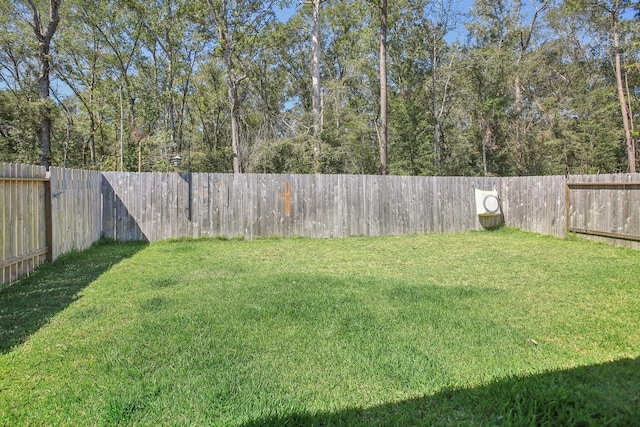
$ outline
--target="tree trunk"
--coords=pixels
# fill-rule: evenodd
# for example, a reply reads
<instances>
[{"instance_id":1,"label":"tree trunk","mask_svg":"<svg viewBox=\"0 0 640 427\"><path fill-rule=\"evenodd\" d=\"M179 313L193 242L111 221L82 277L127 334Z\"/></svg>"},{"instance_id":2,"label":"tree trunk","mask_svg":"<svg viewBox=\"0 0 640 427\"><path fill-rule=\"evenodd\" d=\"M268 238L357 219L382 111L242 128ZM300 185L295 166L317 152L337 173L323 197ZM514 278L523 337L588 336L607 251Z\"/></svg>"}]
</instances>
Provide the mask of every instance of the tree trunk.
<instances>
[{"instance_id":1,"label":"tree trunk","mask_svg":"<svg viewBox=\"0 0 640 427\"><path fill-rule=\"evenodd\" d=\"M525 163L523 153L523 141L522 141L524 134L522 123L522 90L519 72L520 63L521 57L516 62L516 73L514 82L515 102L515 109L516 113L515 122L515 129L516 133L515 138L515 148L516 170L520 173L524 172L525 168Z\"/></svg>"},{"instance_id":2,"label":"tree trunk","mask_svg":"<svg viewBox=\"0 0 640 427\"><path fill-rule=\"evenodd\" d=\"M221 3L222 10L214 18L218 27L218 32L219 42L222 48L225 71L225 83L227 87L227 93L229 105L231 132L232 157L233 173L237 174L242 173L242 165L240 149L239 122L238 113L239 109L238 88L239 83L246 77L241 77L235 76L236 68L233 60L235 45L234 41L228 27L228 10L229 4L226 0ZM216 7L213 1L209 0L209 4L212 11L216 11Z\"/></svg>"},{"instance_id":3,"label":"tree trunk","mask_svg":"<svg viewBox=\"0 0 640 427\"><path fill-rule=\"evenodd\" d=\"M174 95L174 66L173 61L174 61L172 48L169 40L167 43L169 49L166 53L168 58L169 66L168 87L167 89L169 97L168 101L169 103L168 107L170 135L171 144L175 146L177 141L176 134L175 106ZM169 39L169 35L167 34L167 39ZM179 147L182 149L182 146Z\"/></svg>"},{"instance_id":4,"label":"tree trunk","mask_svg":"<svg viewBox=\"0 0 640 427\"><path fill-rule=\"evenodd\" d=\"M516 166L518 173L524 173L528 169L525 150L526 145L525 140L527 132L526 126L523 126L523 99L522 90L523 88L520 76L521 65L524 59L531 42L538 19L547 8L549 4L549 0L545 0L538 8L536 8L527 30L525 31L520 31L520 43L518 55L515 62L514 99L516 115L515 120L515 128L516 132L515 139L515 152ZM515 15L517 17L521 16L521 9L522 5L519 5Z\"/></svg>"},{"instance_id":5,"label":"tree trunk","mask_svg":"<svg viewBox=\"0 0 640 427\"><path fill-rule=\"evenodd\" d=\"M221 37L223 41L224 57L224 61L226 69L226 80L228 99L230 111L231 136L232 142L232 154L233 172L237 174L242 173L242 167L239 146L239 134L238 111L239 102L237 92L237 82L233 75L233 63L232 59L233 51L233 46L229 35L221 28Z\"/></svg>"},{"instance_id":6,"label":"tree trunk","mask_svg":"<svg viewBox=\"0 0 640 427\"><path fill-rule=\"evenodd\" d=\"M49 22L45 31L43 33L42 23L40 14L32 0L28 0L29 5L32 13L32 20L31 25L36 37L38 41L38 55L39 69L38 82L39 98L42 103L41 108L41 123L40 140L41 148L40 165L44 166L48 169L51 164L51 111L49 103L50 97L50 46L52 38L57 28L60 19L58 12L60 6L61 0L50 0L49 4L50 8L49 18Z\"/></svg>"},{"instance_id":7,"label":"tree trunk","mask_svg":"<svg viewBox=\"0 0 640 427\"><path fill-rule=\"evenodd\" d=\"M311 66L312 82L312 102L313 130L315 138L313 150L314 152L314 173L320 173L320 144L319 135L321 131L321 98L320 75L320 9L322 0L312 0L313 14L312 43L312 62Z\"/></svg>"},{"instance_id":8,"label":"tree trunk","mask_svg":"<svg viewBox=\"0 0 640 427\"><path fill-rule=\"evenodd\" d=\"M97 127L95 121L93 110L89 112L90 126L90 133L88 143L90 151L91 163L92 168L95 169L96 167L95 131Z\"/></svg>"},{"instance_id":9,"label":"tree trunk","mask_svg":"<svg viewBox=\"0 0 640 427\"><path fill-rule=\"evenodd\" d=\"M628 79L628 71L625 70L624 76L626 96L627 98L627 103L628 115L630 118L630 126L631 134L635 136L635 127L633 118L634 116L631 103L632 98L630 93ZM635 149L635 143L636 141L634 137L633 141L634 143L634 151Z\"/></svg>"},{"instance_id":10,"label":"tree trunk","mask_svg":"<svg viewBox=\"0 0 640 427\"><path fill-rule=\"evenodd\" d=\"M490 145L492 137L492 132L491 127L487 124L485 126L485 130L484 135L482 139L482 153L483 169L483 173L485 177L488 175L487 154L488 146Z\"/></svg>"},{"instance_id":11,"label":"tree trunk","mask_svg":"<svg viewBox=\"0 0 640 427\"><path fill-rule=\"evenodd\" d=\"M120 141L120 151L119 155L120 171L124 173L124 165L123 161L124 157L124 108L123 103L122 86L120 83L119 88L120 124L120 133L119 137Z\"/></svg>"},{"instance_id":12,"label":"tree trunk","mask_svg":"<svg viewBox=\"0 0 640 427\"><path fill-rule=\"evenodd\" d=\"M312 42L312 103L314 124L313 124L314 134L319 134L321 130L320 125L321 103L320 74L320 8L322 1L320 0L313 0L313 19Z\"/></svg>"},{"instance_id":13,"label":"tree trunk","mask_svg":"<svg viewBox=\"0 0 640 427\"><path fill-rule=\"evenodd\" d=\"M437 104L437 92L436 88L437 74L437 33L438 29L435 29L434 32L432 54L431 60L432 64L432 76L432 115L434 123L433 134L434 139L433 144L434 159L433 161L436 171L440 164L440 129Z\"/></svg>"},{"instance_id":14,"label":"tree trunk","mask_svg":"<svg viewBox=\"0 0 640 427\"><path fill-rule=\"evenodd\" d=\"M634 141L632 136L628 110L627 106L622 75L621 56L620 52L618 28L619 14L619 2L616 0L615 3L618 7L614 7L611 14L613 27L613 33L615 68L617 87L625 136L626 146L628 161L629 173L636 173L636 153Z\"/></svg>"},{"instance_id":15,"label":"tree trunk","mask_svg":"<svg viewBox=\"0 0 640 427\"><path fill-rule=\"evenodd\" d=\"M49 76L50 66L48 59L41 59L48 56L48 49L40 52L40 57L39 88L39 99L43 102L41 106L41 125L40 138L41 148L40 165L49 168L51 164L52 155L51 152L51 127L52 123L51 116L51 109L48 103L50 90Z\"/></svg>"},{"instance_id":16,"label":"tree trunk","mask_svg":"<svg viewBox=\"0 0 640 427\"><path fill-rule=\"evenodd\" d=\"M228 98L230 106L231 135L232 141L233 171L236 174L242 173L242 167L239 149L239 135L238 112L238 105L237 88L233 81L228 77L227 85L228 89Z\"/></svg>"},{"instance_id":17,"label":"tree trunk","mask_svg":"<svg viewBox=\"0 0 640 427\"><path fill-rule=\"evenodd\" d=\"M387 101L387 63L386 59L387 55L387 0L381 0L380 5L380 67L380 120L381 124L380 137L380 159L381 175L388 175L387 153L388 143L387 144L388 136Z\"/></svg>"}]
</instances>

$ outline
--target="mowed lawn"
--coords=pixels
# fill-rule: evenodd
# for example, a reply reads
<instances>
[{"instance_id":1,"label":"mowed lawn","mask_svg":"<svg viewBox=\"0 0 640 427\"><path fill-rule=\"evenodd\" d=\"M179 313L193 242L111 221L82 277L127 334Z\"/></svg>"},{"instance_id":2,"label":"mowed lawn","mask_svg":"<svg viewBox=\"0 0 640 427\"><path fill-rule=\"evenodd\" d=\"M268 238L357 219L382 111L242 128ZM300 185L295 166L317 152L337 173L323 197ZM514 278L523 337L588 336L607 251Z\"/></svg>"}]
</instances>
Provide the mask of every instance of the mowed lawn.
<instances>
[{"instance_id":1,"label":"mowed lawn","mask_svg":"<svg viewBox=\"0 0 640 427\"><path fill-rule=\"evenodd\" d=\"M224 426L307 425L640 425L640 252L576 239L560 239L508 229L493 232L340 239L185 240L145 244L101 244L85 252L68 255L23 281L0 288L0 425L219 425Z\"/></svg>"}]
</instances>

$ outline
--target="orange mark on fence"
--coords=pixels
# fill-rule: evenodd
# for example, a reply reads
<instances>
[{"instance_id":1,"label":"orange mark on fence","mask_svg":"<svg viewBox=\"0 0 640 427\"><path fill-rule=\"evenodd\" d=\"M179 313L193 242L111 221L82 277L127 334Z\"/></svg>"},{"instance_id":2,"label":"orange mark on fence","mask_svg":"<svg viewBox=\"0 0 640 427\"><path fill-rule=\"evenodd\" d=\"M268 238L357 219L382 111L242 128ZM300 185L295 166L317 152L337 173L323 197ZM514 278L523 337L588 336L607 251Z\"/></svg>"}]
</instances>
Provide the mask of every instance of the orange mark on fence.
<instances>
[{"instance_id":1,"label":"orange mark on fence","mask_svg":"<svg viewBox=\"0 0 640 427\"><path fill-rule=\"evenodd\" d=\"M289 182L285 182L285 193L280 193L280 197L285 199L285 214L290 217L291 207L291 197L292 199L293 195L291 192L291 187Z\"/></svg>"}]
</instances>

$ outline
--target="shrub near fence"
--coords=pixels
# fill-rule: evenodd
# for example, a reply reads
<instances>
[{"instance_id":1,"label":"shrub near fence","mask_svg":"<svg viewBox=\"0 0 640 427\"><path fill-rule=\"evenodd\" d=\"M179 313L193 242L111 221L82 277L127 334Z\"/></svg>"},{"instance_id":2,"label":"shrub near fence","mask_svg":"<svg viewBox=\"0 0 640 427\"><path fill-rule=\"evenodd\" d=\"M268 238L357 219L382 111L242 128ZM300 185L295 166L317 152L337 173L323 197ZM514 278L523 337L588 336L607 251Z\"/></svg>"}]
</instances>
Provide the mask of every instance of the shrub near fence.
<instances>
[{"instance_id":1,"label":"shrub near fence","mask_svg":"<svg viewBox=\"0 0 640 427\"><path fill-rule=\"evenodd\" d=\"M338 175L199 174L173 173L131 173L84 171L52 168L49 179L41 167L1 164L0 169L0 238L2 283L11 281L41 265L47 257L52 260L69 251L85 249L102 236L123 241L139 240L154 241L172 238L222 235L232 237L304 236L321 238L363 235L373 236L415 233L442 233L466 231L503 223L520 229L563 237L568 229L621 245L640 248L640 174L490 178ZM498 191L502 216L495 218L479 218L475 211L474 188ZM584 182L637 183L633 185L583 187L571 185ZM49 200L51 213L46 213ZM51 245L46 245L48 232Z\"/></svg>"}]
</instances>

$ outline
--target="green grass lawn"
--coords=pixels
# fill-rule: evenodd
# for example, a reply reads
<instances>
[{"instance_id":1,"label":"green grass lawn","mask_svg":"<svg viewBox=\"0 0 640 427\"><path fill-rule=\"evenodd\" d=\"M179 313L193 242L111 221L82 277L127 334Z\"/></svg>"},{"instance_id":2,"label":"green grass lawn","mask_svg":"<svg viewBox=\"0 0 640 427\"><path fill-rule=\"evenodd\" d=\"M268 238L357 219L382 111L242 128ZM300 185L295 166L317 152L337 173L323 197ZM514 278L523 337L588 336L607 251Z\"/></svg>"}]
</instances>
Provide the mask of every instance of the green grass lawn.
<instances>
[{"instance_id":1,"label":"green grass lawn","mask_svg":"<svg viewBox=\"0 0 640 427\"><path fill-rule=\"evenodd\" d=\"M492 232L326 240L294 239L168 241L151 244L102 244L84 252L66 256L26 279L0 289L0 425L232 425L640 425L640 252L574 239L565 240L507 229Z\"/></svg>"}]
</instances>

